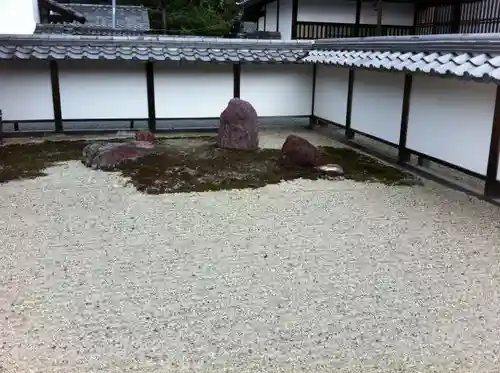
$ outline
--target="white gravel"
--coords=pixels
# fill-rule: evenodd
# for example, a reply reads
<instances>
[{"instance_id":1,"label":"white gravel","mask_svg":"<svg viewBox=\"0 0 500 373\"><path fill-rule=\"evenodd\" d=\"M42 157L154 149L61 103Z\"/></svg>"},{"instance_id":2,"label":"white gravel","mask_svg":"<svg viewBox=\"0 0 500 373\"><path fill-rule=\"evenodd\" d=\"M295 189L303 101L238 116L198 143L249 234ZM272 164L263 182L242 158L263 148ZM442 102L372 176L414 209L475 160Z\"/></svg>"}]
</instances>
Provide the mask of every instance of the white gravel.
<instances>
[{"instance_id":1,"label":"white gravel","mask_svg":"<svg viewBox=\"0 0 500 373\"><path fill-rule=\"evenodd\" d=\"M149 196L138 193L118 175L89 170L75 161L51 169L48 177L9 183L0 187L0 372L217 372L230 371L241 372L500 372L500 337L499 266L500 233L498 208L429 182L423 187L391 187L347 181L297 181L255 190ZM282 144L283 134L265 135L263 141L267 146Z\"/></svg>"}]
</instances>

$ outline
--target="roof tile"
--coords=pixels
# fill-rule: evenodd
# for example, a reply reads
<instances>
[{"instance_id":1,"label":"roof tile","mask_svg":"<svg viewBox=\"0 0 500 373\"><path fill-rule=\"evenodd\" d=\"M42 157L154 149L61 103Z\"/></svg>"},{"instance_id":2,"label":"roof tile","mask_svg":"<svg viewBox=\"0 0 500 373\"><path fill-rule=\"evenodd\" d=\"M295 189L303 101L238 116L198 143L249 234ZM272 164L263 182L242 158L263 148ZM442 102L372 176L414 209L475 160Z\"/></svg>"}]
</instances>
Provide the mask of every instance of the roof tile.
<instances>
[{"instance_id":1,"label":"roof tile","mask_svg":"<svg viewBox=\"0 0 500 373\"><path fill-rule=\"evenodd\" d=\"M446 75L484 81L491 81L500 82L500 54L476 53L462 53L456 54L445 52L440 53L434 52L425 53L423 52L410 52L403 54L394 53L382 58L383 54L372 51L361 51L357 50L341 51L312 50L308 52L308 56L304 58L304 61L310 63L318 63L341 66L353 66L370 69L380 69L388 71L419 72L435 75ZM357 58L361 52L364 58Z\"/></svg>"}]
</instances>

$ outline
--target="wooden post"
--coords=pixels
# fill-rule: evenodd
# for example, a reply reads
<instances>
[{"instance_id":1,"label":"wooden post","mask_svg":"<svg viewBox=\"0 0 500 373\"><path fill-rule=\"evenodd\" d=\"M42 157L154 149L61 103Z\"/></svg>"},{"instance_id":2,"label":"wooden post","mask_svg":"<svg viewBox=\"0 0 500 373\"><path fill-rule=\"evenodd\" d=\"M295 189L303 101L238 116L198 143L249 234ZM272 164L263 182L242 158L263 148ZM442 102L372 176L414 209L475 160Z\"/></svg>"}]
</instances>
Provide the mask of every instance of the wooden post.
<instances>
[{"instance_id":1,"label":"wooden post","mask_svg":"<svg viewBox=\"0 0 500 373\"><path fill-rule=\"evenodd\" d=\"M357 37L361 36L360 35L360 24L361 14L362 4L362 0L356 0L356 11L355 16L354 35L352 36Z\"/></svg>"},{"instance_id":2,"label":"wooden post","mask_svg":"<svg viewBox=\"0 0 500 373\"><path fill-rule=\"evenodd\" d=\"M398 154L398 163L403 164L410 160L410 153L406 147L407 139L408 123L409 117L410 105L411 93L413 78L411 74L405 74L404 88L402 108L402 113L400 131L399 145Z\"/></svg>"},{"instance_id":3,"label":"wooden post","mask_svg":"<svg viewBox=\"0 0 500 373\"><path fill-rule=\"evenodd\" d=\"M460 33L461 13L461 5L460 3L456 3L452 5L451 16L450 29L450 33L454 34L455 33Z\"/></svg>"},{"instance_id":4,"label":"wooden post","mask_svg":"<svg viewBox=\"0 0 500 373\"><path fill-rule=\"evenodd\" d=\"M313 64L312 79L312 87L311 108L311 113L309 119L309 124L308 128L313 130L316 123L317 122L314 114L315 102L316 81L317 69L317 63Z\"/></svg>"},{"instance_id":5,"label":"wooden post","mask_svg":"<svg viewBox=\"0 0 500 373\"><path fill-rule=\"evenodd\" d=\"M381 36L383 34L382 23L382 16L383 0L376 0L377 14L377 30L376 32L377 36Z\"/></svg>"},{"instance_id":6,"label":"wooden post","mask_svg":"<svg viewBox=\"0 0 500 373\"><path fill-rule=\"evenodd\" d=\"M241 63L237 63L233 64L233 97L236 98L241 98Z\"/></svg>"},{"instance_id":7,"label":"wooden post","mask_svg":"<svg viewBox=\"0 0 500 373\"><path fill-rule=\"evenodd\" d=\"M56 60L51 60L49 63L51 82L52 96L54 117L55 133L63 133L62 113L60 93L59 77L59 73L58 64Z\"/></svg>"},{"instance_id":8,"label":"wooden post","mask_svg":"<svg viewBox=\"0 0 500 373\"><path fill-rule=\"evenodd\" d=\"M277 0L276 3L277 10L276 11L276 31L279 32L280 18L280 0Z\"/></svg>"},{"instance_id":9,"label":"wooden post","mask_svg":"<svg viewBox=\"0 0 500 373\"><path fill-rule=\"evenodd\" d=\"M355 76L355 72L354 68L350 68L349 71L348 83L347 100L346 114L345 127L345 135L348 140L352 140L355 134L351 127L352 108L353 96L353 89Z\"/></svg>"},{"instance_id":10,"label":"wooden post","mask_svg":"<svg viewBox=\"0 0 500 373\"><path fill-rule=\"evenodd\" d=\"M151 132L156 132L156 119L155 100L155 96L154 73L154 67L153 62L150 61L145 63L146 69L147 95L148 107L148 127Z\"/></svg>"},{"instance_id":11,"label":"wooden post","mask_svg":"<svg viewBox=\"0 0 500 373\"><path fill-rule=\"evenodd\" d=\"M3 113L1 109L0 110L0 145L3 141Z\"/></svg>"},{"instance_id":12,"label":"wooden post","mask_svg":"<svg viewBox=\"0 0 500 373\"><path fill-rule=\"evenodd\" d=\"M263 27L263 31L266 31L267 15L267 3L265 3L264 6L264 18L263 23L264 23Z\"/></svg>"},{"instance_id":13,"label":"wooden post","mask_svg":"<svg viewBox=\"0 0 500 373\"><path fill-rule=\"evenodd\" d=\"M298 8L298 0L292 0L292 10L291 29L291 39L293 40L297 39L297 28Z\"/></svg>"},{"instance_id":14,"label":"wooden post","mask_svg":"<svg viewBox=\"0 0 500 373\"><path fill-rule=\"evenodd\" d=\"M496 93L496 97L493 120L488 161L484 194L489 197L500 197L500 184L497 179L498 173L498 168L500 152L500 86L497 86Z\"/></svg>"}]
</instances>

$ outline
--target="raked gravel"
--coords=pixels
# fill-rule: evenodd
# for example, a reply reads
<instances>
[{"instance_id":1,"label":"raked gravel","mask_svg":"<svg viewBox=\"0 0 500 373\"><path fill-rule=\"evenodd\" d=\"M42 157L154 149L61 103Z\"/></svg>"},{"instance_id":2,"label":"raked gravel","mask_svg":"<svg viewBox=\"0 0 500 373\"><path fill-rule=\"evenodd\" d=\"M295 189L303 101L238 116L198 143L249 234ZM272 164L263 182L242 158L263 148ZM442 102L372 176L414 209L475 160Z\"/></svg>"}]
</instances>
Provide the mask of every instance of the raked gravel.
<instances>
[{"instance_id":1,"label":"raked gravel","mask_svg":"<svg viewBox=\"0 0 500 373\"><path fill-rule=\"evenodd\" d=\"M499 210L493 206L432 183L410 188L343 181L295 181L253 190L149 196L138 193L117 174L89 170L76 161L49 169L50 176L0 185L0 372L78 373L83 372L319 372L500 372L499 250L500 245Z\"/></svg>"}]
</instances>

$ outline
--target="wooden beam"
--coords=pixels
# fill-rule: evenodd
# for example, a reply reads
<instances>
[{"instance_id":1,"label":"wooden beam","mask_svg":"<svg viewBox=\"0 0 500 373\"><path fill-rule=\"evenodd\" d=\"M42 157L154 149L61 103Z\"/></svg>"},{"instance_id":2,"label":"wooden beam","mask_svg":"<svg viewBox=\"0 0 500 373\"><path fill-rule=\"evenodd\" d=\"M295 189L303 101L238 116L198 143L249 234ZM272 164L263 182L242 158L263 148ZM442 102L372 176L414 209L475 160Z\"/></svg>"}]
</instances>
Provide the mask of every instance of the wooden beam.
<instances>
[{"instance_id":1,"label":"wooden beam","mask_svg":"<svg viewBox=\"0 0 500 373\"><path fill-rule=\"evenodd\" d=\"M237 63L233 64L233 97L236 98L241 98L241 63Z\"/></svg>"},{"instance_id":2,"label":"wooden beam","mask_svg":"<svg viewBox=\"0 0 500 373\"><path fill-rule=\"evenodd\" d=\"M486 177L484 195L490 197L500 197L500 184L497 179L498 173L498 168L500 152L500 86L497 86L496 91L496 98L493 119L489 153Z\"/></svg>"},{"instance_id":3,"label":"wooden beam","mask_svg":"<svg viewBox=\"0 0 500 373\"><path fill-rule=\"evenodd\" d=\"M354 132L351 128L352 107L353 99L353 89L355 76L355 72L354 68L350 68L349 71L348 83L347 100L346 114L345 127L345 135L348 140L354 139Z\"/></svg>"},{"instance_id":4,"label":"wooden beam","mask_svg":"<svg viewBox=\"0 0 500 373\"><path fill-rule=\"evenodd\" d=\"M406 147L408 126L410 107L411 94L413 78L411 74L405 74L404 87L401 122L398 153L398 163L403 164L410 160L410 153Z\"/></svg>"},{"instance_id":5,"label":"wooden beam","mask_svg":"<svg viewBox=\"0 0 500 373\"><path fill-rule=\"evenodd\" d=\"M155 95L154 72L154 63L150 61L145 63L146 69L147 95L148 107L148 127L151 132L156 132L156 120L155 99Z\"/></svg>"},{"instance_id":6,"label":"wooden beam","mask_svg":"<svg viewBox=\"0 0 500 373\"><path fill-rule=\"evenodd\" d=\"M297 30L298 8L298 0L292 0L292 10L291 29L291 39L293 40L297 39Z\"/></svg>"},{"instance_id":7,"label":"wooden beam","mask_svg":"<svg viewBox=\"0 0 500 373\"><path fill-rule=\"evenodd\" d=\"M60 93L59 74L58 64L56 60L51 60L49 63L51 82L52 97L54 117L55 129L55 133L63 133L62 113Z\"/></svg>"}]
</instances>

